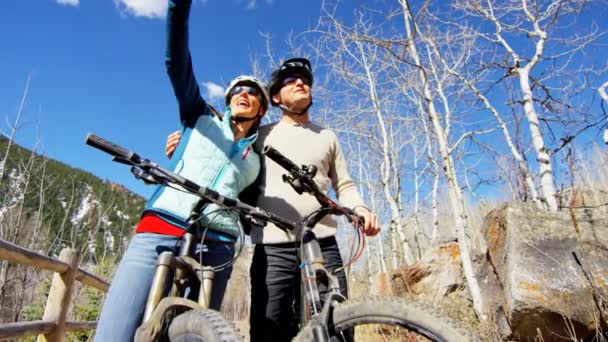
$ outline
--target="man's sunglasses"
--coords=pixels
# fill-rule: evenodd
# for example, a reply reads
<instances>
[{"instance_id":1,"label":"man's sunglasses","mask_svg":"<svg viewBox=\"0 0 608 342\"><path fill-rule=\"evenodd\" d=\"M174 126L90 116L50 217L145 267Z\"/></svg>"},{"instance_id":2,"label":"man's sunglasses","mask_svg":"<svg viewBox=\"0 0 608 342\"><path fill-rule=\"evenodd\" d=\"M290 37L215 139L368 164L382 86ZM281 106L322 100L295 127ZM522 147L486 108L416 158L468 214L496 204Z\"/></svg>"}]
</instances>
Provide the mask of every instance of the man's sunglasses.
<instances>
[{"instance_id":1,"label":"man's sunglasses","mask_svg":"<svg viewBox=\"0 0 608 342\"><path fill-rule=\"evenodd\" d=\"M296 82L298 79L302 81L302 83L306 84L306 85L310 86L310 81L307 77L299 75L296 75L292 76L288 76L284 78L283 79L281 82L282 86L284 86L291 83Z\"/></svg>"},{"instance_id":2,"label":"man's sunglasses","mask_svg":"<svg viewBox=\"0 0 608 342\"><path fill-rule=\"evenodd\" d=\"M231 89L230 94L231 97L238 95L246 91L248 95L260 97L261 93L261 91L256 87L243 85L239 85Z\"/></svg>"}]
</instances>

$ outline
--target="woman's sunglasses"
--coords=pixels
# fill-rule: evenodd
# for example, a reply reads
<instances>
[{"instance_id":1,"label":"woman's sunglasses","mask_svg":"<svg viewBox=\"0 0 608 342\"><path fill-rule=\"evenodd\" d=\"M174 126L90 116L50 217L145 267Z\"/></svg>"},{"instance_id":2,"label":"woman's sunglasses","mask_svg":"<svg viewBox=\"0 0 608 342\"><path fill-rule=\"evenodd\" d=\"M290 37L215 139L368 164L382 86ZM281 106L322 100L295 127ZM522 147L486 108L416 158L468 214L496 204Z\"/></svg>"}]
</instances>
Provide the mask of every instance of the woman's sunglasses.
<instances>
[{"instance_id":1,"label":"woman's sunglasses","mask_svg":"<svg viewBox=\"0 0 608 342\"><path fill-rule=\"evenodd\" d=\"M260 97L261 93L261 92L258 88L250 86L243 85L239 85L231 89L230 94L231 97L237 95L238 95L246 91L248 95Z\"/></svg>"}]
</instances>

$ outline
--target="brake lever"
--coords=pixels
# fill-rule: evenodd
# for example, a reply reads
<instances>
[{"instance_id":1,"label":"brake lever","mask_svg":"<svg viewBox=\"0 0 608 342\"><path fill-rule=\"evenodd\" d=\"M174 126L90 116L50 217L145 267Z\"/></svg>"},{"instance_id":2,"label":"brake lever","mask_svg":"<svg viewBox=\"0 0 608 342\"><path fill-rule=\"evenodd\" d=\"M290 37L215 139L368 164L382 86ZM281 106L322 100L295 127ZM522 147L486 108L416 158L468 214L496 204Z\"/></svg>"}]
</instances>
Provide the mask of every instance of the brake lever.
<instances>
[{"instance_id":1,"label":"brake lever","mask_svg":"<svg viewBox=\"0 0 608 342\"><path fill-rule=\"evenodd\" d=\"M364 227L365 221L364 217L360 215L353 212L353 213L348 215L349 220L356 228L363 227Z\"/></svg>"},{"instance_id":2,"label":"brake lever","mask_svg":"<svg viewBox=\"0 0 608 342\"><path fill-rule=\"evenodd\" d=\"M250 214L244 214L243 217L252 224L259 227L265 227L267 222L261 219L257 218Z\"/></svg>"},{"instance_id":3,"label":"brake lever","mask_svg":"<svg viewBox=\"0 0 608 342\"><path fill-rule=\"evenodd\" d=\"M304 186L300 181L300 180L292 175L283 174L282 176L283 182L290 184L294 191L300 195L306 190Z\"/></svg>"},{"instance_id":4,"label":"brake lever","mask_svg":"<svg viewBox=\"0 0 608 342\"><path fill-rule=\"evenodd\" d=\"M154 177L154 176L147 172L136 167L132 167L131 170L136 179L141 180L145 183L148 184L158 184L163 183Z\"/></svg>"}]
</instances>

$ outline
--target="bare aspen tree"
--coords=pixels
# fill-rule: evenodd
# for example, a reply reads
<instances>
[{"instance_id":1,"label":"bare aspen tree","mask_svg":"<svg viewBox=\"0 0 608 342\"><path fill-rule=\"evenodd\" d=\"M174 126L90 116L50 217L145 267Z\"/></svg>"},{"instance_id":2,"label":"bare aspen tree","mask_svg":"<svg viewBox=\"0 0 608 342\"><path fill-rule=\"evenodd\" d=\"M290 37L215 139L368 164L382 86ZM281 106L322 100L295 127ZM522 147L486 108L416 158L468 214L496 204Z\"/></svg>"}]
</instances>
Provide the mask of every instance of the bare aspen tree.
<instances>
[{"instance_id":1,"label":"bare aspen tree","mask_svg":"<svg viewBox=\"0 0 608 342\"><path fill-rule=\"evenodd\" d=\"M378 92L378 74L387 67L383 64L377 47L362 42L352 38L359 29L364 31L368 28L361 17L352 32L345 27L329 11L325 10L321 24L313 32L321 35L321 39L314 45L314 50L318 56L331 66L332 70L346 83L356 90L367 102L370 107L366 111L373 115L374 120L365 129L372 129L374 139L377 139L377 147L381 160L379 174L383 188L384 196L390 208L392 225L390 231L398 235L398 242L393 239L393 258L398 249L403 251L402 256L406 265L414 263L414 257L410 241L405 231L406 225L400 200L400 184L399 167L396 163L396 144L392 140L391 135L390 118L385 112L383 102ZM393 268L400 263L393 260ZM394 243L399 243L398 247Z\"/></svg>"},{"instance_id":2,"label":"bare aspen tree","mask_svg":"<svg viewBox=\"0 0 608 342\"><path fill-rule=\"evenodd\" d=\"M433 169L432 170L433 179L432 196L431 206L432 210L432 226L431 241L434 242L438 237L439 223L438 200L439 177L440 177L439 163L435 159L435 155L433 152L433 145L431 141L431 133L425 119L421 117L422 127L424 132L424 136L426 140L427 148L427 157L432 165ZM424 115L424 111L420 111L420 115Z\"/></svg>"},{"instance_id":3,"label":"bare aspen tree","mask_svg":"<svg viewBox=\"0 0 608 342\"><path fill-rule=\"evenodd\" d=\"M45 161L39 162L36 152L39 143L37 139L33 151L23 160L16 159L9 164L10 158L2 158L6 161L5 166L8 176L4 191L4 200L1 204L0 225L0 238L7 241L29 248L37 249L36 247L40 241L45 241L46 232L42 231L42 214L44 207L45 173ZM38 278L35 271L25 266L1 262L0 267L0 307L2 311L0 320L15 321L19 318L24 305L26 296L31 288L36 285ZM40 196L38 207L31 208L25 204L27 200ZM37 233L28 235L32 230Z\"/></svg>"},{"instance_id":4,"label":"bare aspen tree","mask_svg":"<svg viewBox=\"0 0 608 342\"><path fill-rule=\"evenodd\" d=\"M524 158L513 142L512 136L506 123L496 108L482 91L480 91L473 81L466 77L456 68L450 65L445 56L445 51L441 52L432 36L427 36L421 33L421 35L429 47L431 47L433 52L431 59L435 59L441 62L446 71L461 81L472 91L475 96L479 98L485 107L493 116L496 120L504 137L512 156L516 161L520 172L527 188L531 201L539 206L541 205L536 187L528 169L527 163L525 162ZM467 62L461 60L462 63Z\"/></svg>"},{"instance_id":5,"label":"bare aspen tree","mask_svg":"<svg viewBox=\"0 0 608 342\"><path fill-rule=\"evenodd\" d=\"M504 56L511 61L505 68L506 74L504 78L516 77L521 99L517 104L521 106L528 122L528 128L539 171L540 188L542 193L539 197L548 210L554 211L558 209L556 195L553 163L551 159L552 154L548 147L541 125L541 119L538 106L550 107L557 102L546 83L548 77L556 77L570 65L572 55L599 37L594 31L588 34L574 35L570 38L558 37L555 28L565 20L570 20L569 16L577 13L591 1L583 0L568 1L554 0L530 0L492 1L457 0L454 5L472 19L481 19L490 24L494 30L482 31L483 24L477 33L479 37L502 49ZM543 69L542 63L547 62L555 63L563 57L563 62L558 65L553 73ZM546 99L541 100L534 96L534 88L543 93ZM549 55L548 48L552 40L558 48L553 49ZM533 75L533 71L540 68L540 77ZM492 61L497 64L503 61ZM553 40L551 35L556 35Z\"/></svg>"},{"instance_id":6,"label":"bare aspen tree","mask_svg":"<svg viewBox=\"0 0 608 342\"><path fill-rule=\"evenodd\" d=\"M439 207L438 203L439 197L439 187L441 174L440 170L440 166L436 159L437 151L434 142L433 135L430 129L423 103L419 95L416 91L412 91L412 86L408 85L404 85L401 81L402 78L410 78L406 73L400 73L400 77L394 80L395 86L401 89L401 93L409 102L413 104L412 111L412 119L417 121L415 129L424 142L422 146L426 157L426 162L424 166L420 167L416 165L419 160L415 158L414 170L420 169L420 173L416 173L414 180L414 184L415 190L414 194L415 198L415 203L419 202L421 182L419 180L426 172L432 179L432 186L430 192L427 196L431 196L431 216L430 239L431 244L436 241L439 236ZM393 61L395 69L399 68L398 61ZM414 212L419 209L418 204L414 206ZM425 232L422 229L420 233Z\"/></svg>"},{"instance_id":7,"label":"bare aspen tree","mask_svg":"<svg viewBox=\"0 0 608 342\"><path fill-rule=\"evenodd\" d=\"M366 198L365 184L363 176L365 167L362 158L363 154L361 150L361 142L357 140L357 164L358 176L359 192L362 197ZM365 251L368 270L368 282L371 286L373 283L373 275L377 272L374 272L373 257L371 249L368 247ZM374 207L376 202L372 202L372 211L377 212L377 211ZM367 187L369 188L369 184ZM366 197L369 198L369 196Z\"/></svg>"},{"instance_id":8,"label":"bare aspen tree","mask_svg":"<svg viewBox=\"0 0 608 342\"><path fill-rule=\"evenodd\" d=\"M468 234L472 233L469 225L462 192L458 182L454 162L451 155L446 128L442 125L439 114L435 106L435 96L431 88L431 81L428 77L429 73L427 68L422 65L416 42L418 41L414 18L407 0L398 0L403 10L403 16L408 43L406 49L417 71L421 87L421 95L425 112L433 128L441 157L448 188L448 195L454 215L456 232L458 240L464 273L473 301L474 308L480 318L486 320L484 299L474 272L472 250Z\"/></svg>"},{"instance_id":9,"label":"bare aspen tree","mask_svg":"<svg viewBox=\"0 0 608 342\"><path fill-rule=\"evenodd\" d=\"M606 90L608 87L608 81L607 81L601 85L598 90L599 93L605 104L606 105L608 105L608 92L607 94ZM605 144L608 144L608 127L605 127L603 135L603 139ZM607 124L608 126L608 121Z\"/></svg>"},{"instance_id":10,"label":"bare aspen tree","mask_svg":"<svg viewBox=\"0 0 608 342\"><path fill-rule=\"evenodd\" d=\"M359 164L359 180L361 188L366 190L362 190L361 194L367 193L366 199L367 197L371 210L376 213L381 213L379 204L381 201L381 196L375 192L378 187L372 179L373 177L372 172L370 172L369 163L364 163L364 157L366 155L361 147L361 138L357 142L357 152ZM377 272L371 272L369 281L371 285L373 273L374 274L387 272L387 267L385 258L384 247L381 233L375 237L367 238L368 242L368 247L364 253L367 253L368 261L373 267L373 260L376 259L377 268Z\"/></svg>"},{"instance_id":11,"label":"bare aspen tree","mask_svg":"<svg viewBox=\"0 0 608 342\"><path fill-rule=\"evenodd\" d=\"M535 52L532 58L526 63L518 53L511 46L503 36L503 25L495 15L492 2L487 2L488 6L487 9L477 5L477 10L481 13L495 25L496 29L495 36L496 42L500 44L508 51L513 61L513 68L511 71L518 76L523 97L524 110L529 122L529 127L533 144L537 155L537 159L539 163L541 187L543 191L543 195L542 199L546 204L549 210L557 211L557 201L555 195L553 172L552 163L544 139L540 126L538 115L533 102L533 95L530 82L530 72L538 63L543 55L547 38L547 32L541 28L541 20L552 20L553 14L549 13L542 14L538 13L533 14L528 7L527 0L522 0L521 5L526 17L533 25L534 29L529 32L529 37L536 37ZM549 11L551 12L560 6L558 3L553 3L554 5Z\"/></svg>"},{"instance_id":12,"label":"bare aspen tree","mask_svg":"<svg viewBox=\"0 0 608 342\"><path fill-rule=\"evenodd\" d=\"M30 82L30 75L28 75L26 80L26 84L24 90L16 116L10 128L10 133L8 136L8 142L6 150L1 162L0 167L0 179L2 179L4 175L5 168L11 147L13 143L15 135L18 130L19 126L20 118L22 114L26 98L29 90Z\"/></svg>"}]
</instances>

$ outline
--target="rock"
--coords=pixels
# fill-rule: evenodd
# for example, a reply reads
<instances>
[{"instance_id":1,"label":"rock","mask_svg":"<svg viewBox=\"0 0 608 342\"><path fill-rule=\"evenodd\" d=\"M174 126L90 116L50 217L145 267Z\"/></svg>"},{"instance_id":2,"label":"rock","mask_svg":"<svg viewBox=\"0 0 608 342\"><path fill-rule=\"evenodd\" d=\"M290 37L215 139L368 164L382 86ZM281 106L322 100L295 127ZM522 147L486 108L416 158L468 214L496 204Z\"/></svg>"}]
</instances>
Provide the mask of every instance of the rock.
<instances>
[{"instance_id":1,"label":"rock","mask_svg":"<svg viewBox=\"0 0 608 342\"><path fill-rule=\"evenodd\" d=\"M598 327L605 324L600 318L605 302L608 280L608 216L603 209L579 209L553 213L540 210L532 205L521 203L511 203L489 214L482 230L488 246L489 261L505 296L495 304L503 309L514 334L521 339L534 339L540 329L544 340L559 340L558 336L569 337L573 332L579 339L593 335Z\"/></svg>"},{"instance_id":2,"label":"rock","mask_svg":"<svg viewBox=\"0 0 608 342\"><path fill-rule=\"evenodd\" d=\"M458 244L453 241L438 245L427 251L420 261L410 266L401 268L392 272L390 281L391 285L391 294L406 297L414 297L419 301L428 303L447 316L468 326L474 326L476 322L475 314L472 307L471 300L465 282L460 260L460 250Z\"/></svg>"}]
</instances>

